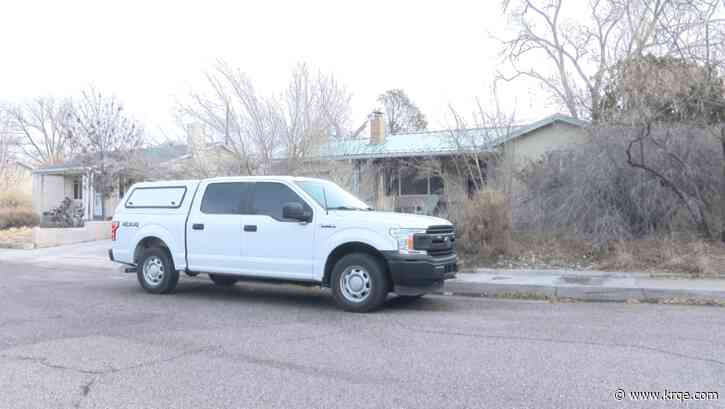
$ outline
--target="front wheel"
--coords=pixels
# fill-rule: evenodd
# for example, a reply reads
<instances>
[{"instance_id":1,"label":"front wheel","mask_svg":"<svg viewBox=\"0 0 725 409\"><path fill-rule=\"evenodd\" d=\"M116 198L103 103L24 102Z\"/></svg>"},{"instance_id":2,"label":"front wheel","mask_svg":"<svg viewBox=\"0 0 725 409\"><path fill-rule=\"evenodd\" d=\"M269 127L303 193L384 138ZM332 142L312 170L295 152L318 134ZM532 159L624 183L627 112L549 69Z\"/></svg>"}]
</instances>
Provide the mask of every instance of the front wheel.
<instances>
[{"instance_id":1,"label":"front wheel","mask_svg":"<svg viewBox=\"0 0 725 409\"><path fill-rule=\"evenodd\" d=\"M154 247L144 250L139 259L137 271L137 278L141 286L148 292L158 294L163 294L173 291L178 282L179 275L174 266L173 262L168 253L159 247Z\"/></svg>"},{"instance_id":2,"label":"front wheel","mask_svg":"<svg viewBox=\"0 0 725 409\"><path fill-rule=\"evenodd\" d=\"M343 257L335 265L332 272L332 290L335 300L340 307L348 311L357 312L367 312L378 308L385 302L389 289L388 280L384 268L378 259L370 255L362 253L354 253Z\"/></svg>"}]
</instances>

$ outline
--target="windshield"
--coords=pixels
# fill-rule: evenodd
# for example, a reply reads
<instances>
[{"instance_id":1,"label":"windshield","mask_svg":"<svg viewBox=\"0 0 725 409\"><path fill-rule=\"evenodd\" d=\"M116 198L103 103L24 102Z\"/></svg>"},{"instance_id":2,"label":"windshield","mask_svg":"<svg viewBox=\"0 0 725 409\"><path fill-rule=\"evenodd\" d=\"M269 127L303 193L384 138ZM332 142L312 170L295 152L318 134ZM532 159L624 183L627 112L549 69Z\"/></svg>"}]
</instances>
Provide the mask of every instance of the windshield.
<instances>
[{"instance_id":1,"label":"windshield","mask_svg":"<svg viewBox=\"0 0 725 409\"><path fill-rule=\"evenodd\" d=\"M325 209L332 210L369 210L372 208L353 195L337 185L331 182L323 181L297 181L296 184L300 187Z\"/></svg>"}]
</instances>

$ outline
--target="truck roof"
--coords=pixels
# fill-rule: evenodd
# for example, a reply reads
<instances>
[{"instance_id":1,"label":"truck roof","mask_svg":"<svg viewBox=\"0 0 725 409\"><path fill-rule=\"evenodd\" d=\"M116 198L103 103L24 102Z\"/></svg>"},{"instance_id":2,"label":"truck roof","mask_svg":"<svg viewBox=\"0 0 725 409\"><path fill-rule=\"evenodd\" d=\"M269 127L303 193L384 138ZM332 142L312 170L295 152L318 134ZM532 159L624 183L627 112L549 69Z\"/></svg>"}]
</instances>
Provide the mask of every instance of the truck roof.
<instances>
[{"instance_id":1,"label":"truck roof","mask_svg":"<svg viewBox=\"0 0 725 409\"><path fill-rule=\"evenodd\" d=\"M144 187L168 186L170 184L188 185L195 184L204 181L212 182L211 181L227 182L240 181L285 181L289 182L298 181L326 181L325 179L295 176L275 175L270 175L266 176L235 176L219 177L203 179L175 180L167 180L148 182L140 182L135 186Z\"/></svg>"}]
</instances>

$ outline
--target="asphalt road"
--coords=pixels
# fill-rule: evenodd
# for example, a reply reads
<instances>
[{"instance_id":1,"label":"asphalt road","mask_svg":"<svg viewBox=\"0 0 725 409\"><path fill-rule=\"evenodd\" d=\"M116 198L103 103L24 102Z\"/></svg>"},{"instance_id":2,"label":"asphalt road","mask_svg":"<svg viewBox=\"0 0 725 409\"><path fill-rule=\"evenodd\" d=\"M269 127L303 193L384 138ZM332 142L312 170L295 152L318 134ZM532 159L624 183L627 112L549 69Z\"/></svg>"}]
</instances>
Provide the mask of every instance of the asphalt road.
<instances>
[{"instance_id":1,"label":"asphalt road","mask_svg":"<svg viewBox=\"0 0 725 409\"><path fill-rule=\"evenodd\" d=\"M214 287L206 278L182 279L175 295L160 296L143 293L132 276L113 269L87 265L52 268L44 261L0 260L0 408L427 408L468 408L725 407L725 309L717 307L583 303L558 303L431 296L410 303L391 298L385 310L365 316L338 311L328 293L312 288L243 284L227 289ZM628 391L716 391L720 400L679 402L674 401L620 402L614 398L618 387Z\"/></svg>"}]
</instances>

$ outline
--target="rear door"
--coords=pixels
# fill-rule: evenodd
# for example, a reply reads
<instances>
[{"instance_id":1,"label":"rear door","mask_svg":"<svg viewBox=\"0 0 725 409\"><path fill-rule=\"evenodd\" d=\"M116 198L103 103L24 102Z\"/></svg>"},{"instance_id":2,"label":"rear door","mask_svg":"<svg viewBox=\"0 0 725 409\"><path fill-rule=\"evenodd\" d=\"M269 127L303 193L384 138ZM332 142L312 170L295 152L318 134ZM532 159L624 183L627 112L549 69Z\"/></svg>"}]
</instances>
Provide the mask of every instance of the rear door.
<instances>
[{"instance_id":1,"label":"rear door","mask_svg":"<svg viewBox=\"0 0 725 409\"><path fill-rule=\"evenodd\" d=\"M201 200L195 201L188 219L187 228L187 257L190 271L235 274L239 274L242 270L242 253L244 241L242 219L242 214L248 194L250 183L246 182L209 182L200 187L202 194Z\"/></svg>"},{"instance_id":2,"label":"rear door","mask_svg":"<svg viewBox=\"0 0 725 409\"><path fill-rule=\"evenodd\" d=\"M301 204L306 211L312 213L312 208L298 193L284 183L276 182L255 182L251 191L248 213L244 217L244 236L243 269L246 274L269 277L308 280L313 280L314 244L314 213L312 223L306 223L295 220L283 219L282 210L285 203L295 202Z\"/></svg>"}]
</instances>

